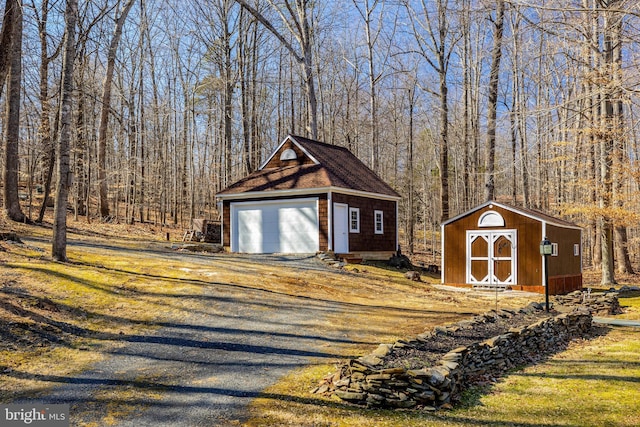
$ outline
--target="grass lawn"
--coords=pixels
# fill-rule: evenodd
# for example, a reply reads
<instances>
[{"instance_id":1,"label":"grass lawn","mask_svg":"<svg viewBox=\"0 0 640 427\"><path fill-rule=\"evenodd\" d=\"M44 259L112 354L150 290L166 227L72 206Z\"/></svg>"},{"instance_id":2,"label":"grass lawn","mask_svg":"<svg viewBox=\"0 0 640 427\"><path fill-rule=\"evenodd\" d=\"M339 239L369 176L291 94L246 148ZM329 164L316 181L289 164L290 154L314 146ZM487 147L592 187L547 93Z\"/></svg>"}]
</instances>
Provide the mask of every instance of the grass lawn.
<instances>
[{"instance_id":1,"label":"grass lawn","mask_svg":"<svg viewBox=\"0 0 640 427\"><path fill-rule=\"evenodd\" d=\"M453 410L430 413L414 411L369 410L347 405L337 399L314 395L310 392L321 378L335 371L335 365L317 365L292 373L277 384L265 391L264 396L253 403L250 426L339 426L343 427L378 426L565 426L585 427L616 426L624 427L640 425L640 328L602 328L603 334L594 339L573 342L567 350L554 356L544 363L513 372L489 388L467 390L459 406ZM633 292L620 297L620 303L625 309L624 319L640 319L640 292Z\"/></svg>"}]
</instances>

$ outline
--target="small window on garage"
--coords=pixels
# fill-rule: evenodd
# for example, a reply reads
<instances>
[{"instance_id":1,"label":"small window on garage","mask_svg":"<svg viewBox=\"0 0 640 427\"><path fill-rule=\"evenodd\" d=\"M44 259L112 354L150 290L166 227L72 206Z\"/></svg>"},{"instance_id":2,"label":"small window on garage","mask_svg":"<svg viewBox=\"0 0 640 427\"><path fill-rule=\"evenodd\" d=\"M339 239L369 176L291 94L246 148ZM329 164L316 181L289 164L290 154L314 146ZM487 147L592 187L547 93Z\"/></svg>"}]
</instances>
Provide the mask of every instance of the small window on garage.
<instances>
[{"instance_id":1,"label":"small window on garage","mask_svg":"<svg viewBox=\"0 0 640 427\"><path fill-rule=\"evenodd\" d=\"M352 233L359 233L360 231L360 212L359 208L349 208L349 231Z\"/></svg>"},{"instance_id":2,"label":"small window on garage","mask_svg":"<svg viewBox=\"0 0 640 427\"><path fill-rule=\"evenodd\" d=\"M383 211L379 210L375 210L374 213L374 230L375 234L382 234L384 233L383 222Z\"/></svg>"},{"instance_id":3,"label":"small window on garage","mask_svg":"<svg viewBox=\"0 0 640 427\"><path fill-rule=\"evenodd\" d=\"M552 243L552 256L558 256L558 243Z\"/></svg>"},{"instance_id":4,"label":"small window on garage","mask_svg":"<svg viewBox=\"0 0 640 427\"><path fill-rule=\"evenodd\" d=\"M574 244L574 256L579 256L580 254L580 245L578 244Z\"/></svg>"}]
</instances>

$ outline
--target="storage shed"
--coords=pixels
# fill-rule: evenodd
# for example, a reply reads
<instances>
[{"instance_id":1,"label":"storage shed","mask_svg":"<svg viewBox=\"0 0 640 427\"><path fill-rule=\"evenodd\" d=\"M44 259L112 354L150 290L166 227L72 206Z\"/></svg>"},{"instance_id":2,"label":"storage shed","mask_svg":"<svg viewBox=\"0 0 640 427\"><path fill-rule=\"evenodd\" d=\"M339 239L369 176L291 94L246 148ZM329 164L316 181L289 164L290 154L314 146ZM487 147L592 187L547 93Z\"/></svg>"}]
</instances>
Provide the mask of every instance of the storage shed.
<instances>
[{"instance_id":1,"label":"storage shed","mask_svg":"<svg viewBox=\"0 0 640 427\"><path fill-rule=\"evenodd\" d=\"M442 284L487 289L513 289L545 293L543 258L540 254L540 243L546 236L553 244L553 254L548 257L548 268L549 294L554 295L563 294L582 288L582 263L581 228L567 221L532 210L515 207L493 201L489 201L442 223L442 261L441 280Z\"/></svg>"},{"instance_id":2,"label":"storage shed","mask_svg":"<svg viewBox=\"0 0 640 427\"><path fill-rule=\"evenodd\" d=\"M398 243L398 227L397 218L399 194L388 185L346 148L289 134L256 171L216 194L222 213L222 243L227 251L247 253L314 253L318 251L333 251L344 258L356 259L387 259L396 251Z\"/></svg>"}]
</instances>

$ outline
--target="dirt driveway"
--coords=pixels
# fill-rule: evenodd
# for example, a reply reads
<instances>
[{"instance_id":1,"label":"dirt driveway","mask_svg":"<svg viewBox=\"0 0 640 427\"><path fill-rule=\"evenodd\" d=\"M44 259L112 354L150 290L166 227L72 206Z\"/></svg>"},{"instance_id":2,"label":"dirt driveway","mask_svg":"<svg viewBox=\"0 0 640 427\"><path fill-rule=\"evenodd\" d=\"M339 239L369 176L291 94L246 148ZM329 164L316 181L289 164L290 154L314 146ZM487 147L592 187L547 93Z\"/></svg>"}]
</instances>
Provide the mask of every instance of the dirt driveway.
<instances>
[{"instance_id":1,"label":"dirt driveway","mask_svg":"<svg viewBox=\"0 0 640 427\"><path fill-rule=\"evenodd\" d=\"M162 426L222 426L240 424L247 419L246 407L250 400L280 377L294 368L306 365L316 360L325 363L340 359L341 355L332 353L331 348L338 344L361 344L346 337L345 333L321 326L327 314L346 310L340 302L298 296L239 284L203 280L198 304L180 319L160 324L158 329L149 334L130 335L104 331L105 339L116 339L121 345L109 351L108 357L88 371L74 376L40 376L32 379L47 382L55 386L47 395L23 401L70 404L72 425ZM177 252L158 244L143 250L137 249L130 251L133 263L142 256L162 263L184 263L185 274L197 270L201 276L215 279L216 270L237 268L243 272L260 271L265 263L294 277L305 271L330 275L337 275L313 256L247 256L198 254ZM70 250L94 251L118 259L126 258L128 249L119 245L70 242ZM126 270L128 264L121 262L119 269ZM260 281L262 277L255 275L255 281ZM43 242L30 241L34 246Z\"/></svg>"}]
</instances>

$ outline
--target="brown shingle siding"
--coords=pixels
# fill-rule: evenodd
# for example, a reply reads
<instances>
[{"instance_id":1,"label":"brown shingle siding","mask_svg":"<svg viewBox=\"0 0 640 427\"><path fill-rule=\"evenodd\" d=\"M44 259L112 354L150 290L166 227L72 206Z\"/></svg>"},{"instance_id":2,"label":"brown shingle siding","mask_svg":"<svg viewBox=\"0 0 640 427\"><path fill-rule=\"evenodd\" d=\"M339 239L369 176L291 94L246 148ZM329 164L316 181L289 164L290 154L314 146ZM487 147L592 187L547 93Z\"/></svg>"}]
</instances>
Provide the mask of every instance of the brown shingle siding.
<instances>
[{"instance_id":1,"label":"brown shingle siding","mask_svg":"<svg viewBox=\"0 0 640 427\"><path fill-rule=\"evenodd\" d=\"M349 233L349 250L354 252L363 251L396 251L396 202L337 193L333 193L333 203L341 203L346 204L351 208L359 208L360 212L360 233ZM374 227L374 210L379 210L383 211L383 220L384 234L375 234Z\"/></svg>"}]
</instances>

